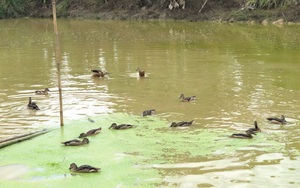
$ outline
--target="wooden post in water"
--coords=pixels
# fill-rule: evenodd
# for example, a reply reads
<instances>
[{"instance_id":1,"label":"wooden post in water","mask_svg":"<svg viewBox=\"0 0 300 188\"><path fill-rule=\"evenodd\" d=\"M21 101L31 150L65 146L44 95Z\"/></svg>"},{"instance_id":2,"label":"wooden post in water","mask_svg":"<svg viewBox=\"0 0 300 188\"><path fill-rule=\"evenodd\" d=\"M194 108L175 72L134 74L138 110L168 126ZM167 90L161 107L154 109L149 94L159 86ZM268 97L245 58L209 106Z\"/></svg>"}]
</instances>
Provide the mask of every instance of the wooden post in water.
<instances>
[{"instance_id":1,"label":"wooden post in water","mask_svg":"<svg viewBox=\"0 0 300 188\"><path fill-rule=\"evenodd\" d=\"M59 42L58 29L57 25L56 12L56 0L52 0L53 19L54 29L56 43L55 50L55 59L57 66L57 70L58 86L59 96L60 114L60 126L62 126L64 125L63 120L63 111L62 98L61 81L60 67L61 61L60 55Z\"/></svg>"}]
</instances>

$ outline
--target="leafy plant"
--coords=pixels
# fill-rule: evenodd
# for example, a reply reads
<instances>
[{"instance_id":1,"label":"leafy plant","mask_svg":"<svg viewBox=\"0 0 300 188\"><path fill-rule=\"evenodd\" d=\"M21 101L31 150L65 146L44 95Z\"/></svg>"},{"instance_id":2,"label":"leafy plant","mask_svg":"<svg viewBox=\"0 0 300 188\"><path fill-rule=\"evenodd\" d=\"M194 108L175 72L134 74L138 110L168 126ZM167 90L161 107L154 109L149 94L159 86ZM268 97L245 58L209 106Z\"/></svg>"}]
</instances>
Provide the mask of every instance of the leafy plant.
<instances>
[{"instance_id":1,"label":"leafy plant","mask_svg":"<svg viewBox=\"0 0 300 188\"><path fill-rule=\"evenodd\" d=\"M21 14L22 14L27 11L26 10L27 1L21 0L1 0L0 3L0 17L5 18L12 17L16 17Z\"/></svg>"}]
</instances>

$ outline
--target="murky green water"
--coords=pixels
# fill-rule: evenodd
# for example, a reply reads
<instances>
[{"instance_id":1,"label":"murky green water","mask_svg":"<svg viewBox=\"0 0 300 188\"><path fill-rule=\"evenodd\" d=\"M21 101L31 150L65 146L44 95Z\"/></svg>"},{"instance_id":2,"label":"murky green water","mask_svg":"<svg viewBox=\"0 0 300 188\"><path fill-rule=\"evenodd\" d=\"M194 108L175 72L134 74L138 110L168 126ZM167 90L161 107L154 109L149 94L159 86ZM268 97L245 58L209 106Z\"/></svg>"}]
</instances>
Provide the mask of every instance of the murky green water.
<instances>
[{"instance_id":1,"label":"murky green water","mask_svg":"<svg viewBox=\"0 0 300 188\"><path fill-rule=\"evenodd\" d=\"M7 186L42 185L46 182L51 186L83 186L82 182L88 180L96 186L100 178L107 183L102 186L117 187L210 187L264 187L268 186L299 187L300 182L297 176L300 166L299 120L300 76L300 26L282 26L284 27L238 24L167 22L91 21L86 20L59 20L60 39L62 60L62 77L64 112L66 124L62 133L57 129L51 133L0 151L0 166L15 164L21 164L32 170L15 178L17 181L0 180ZM43 128L59 128L59 113L53 29L52 20L20 19L18 20L0 20L0 140ZM101 126L105 128L99 140L90 143L87 158L84 152L86 147L77 150L64 148L59 143L73 137L76 132L86 130L85 124L90 128ZM70 176L68 165L76 160L80 163L89 163L96 166L100 165L103 171L99 174L90 176ZM237 140L228 138L232 133L242 132L252 126L254 120L257 120L263 132L251 140ZM136 129L114 133L106 129L113 121L120 123L133 123L139 125ZM290 123L286 125L272 125L266 122L266 117L284 114ZM192 127L185 129L169 129L169 124L173 121L186 121L195 120ZM111 73L105 79L92 79L90 69L100 68ZM41 110L36 112L27 110L28 96L38 103ZM197 100L190 103L182 103L178 98L181 92L188 96L197 95ZM153 118L145 118L139 117L143 110L155 108L158 114ZM33 92L47 87L51 89L50 96L37 96ZM139 67L146 70L146 78L139 79L135 70ZM38 161L32 160L36 155L23 159L27 154L41 150ZM88 122L87 117L95 118L96 124ZM94 155L90 156L91 151L96 151Z\"/></svg>"}]
</instances>

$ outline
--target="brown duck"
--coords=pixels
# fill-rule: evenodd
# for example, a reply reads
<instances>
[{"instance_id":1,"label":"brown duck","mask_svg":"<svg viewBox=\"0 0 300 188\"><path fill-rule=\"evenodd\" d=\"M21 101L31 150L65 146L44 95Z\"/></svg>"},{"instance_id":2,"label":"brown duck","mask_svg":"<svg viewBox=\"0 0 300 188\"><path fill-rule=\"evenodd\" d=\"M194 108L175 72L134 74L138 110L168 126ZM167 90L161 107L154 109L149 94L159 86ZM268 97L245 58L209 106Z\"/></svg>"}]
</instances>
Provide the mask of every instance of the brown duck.
<instances>
[{"instance_id":1,"label":"brown duck","mask_svg":"<svg viewBox=\"0 0 300 188\"><path fill-rule=\"evenodd\" d=\"M187 122L186 121L176 122L172 122L170 126L171 127L182 127L191 126L194 120Z\"/></svg>"},{"instance_id":2,"label":"brown duck","mask_svg":"<svg viewBox=\"0 0 300 188\"><path fill-rule=\"evenodd\" d=\"M82 141L77 139L67 141L63 142L60 142L66 146L77 146L84 145L89 143L89 139L88 138L84 138Z\"/></svg>"},{"instance_id":3,"label":"brown duck","mask_svg":"<svg viewBox=\"0 0 300 188\"><path fill-rule=\"evenodd\" d=\"M288 122L285 120L285 116L283 115L282 114L280 118L276 117L270 117L266 119L271 123L276 124L285 124Z\"/></svg>"},{"instance_id":4,"label":"brown duck","mask_svg":"<svg viewBox=\"0 0 300 188\"><path fill-rule=\"evenodd\" d=\"M184 94L181 94L179 98L180 99L182 99L182 102L188 102L192 101L196 99L196 96L185 97Z\"/></svg>"},{"instance_id":5,"label":"brown duck","mask_svg":"<svg viewBox=\"0 0 300 188\"><path fill-rule=\"evenodd\" d=\"M103 76L110 74L107 72L102 72L104 71L93 69L95 70L91 70L93 73L92 77L105 77Z\"/></svg>"},{"instance_id":6,"label":"brown duck","mask_svg":"<svg viewBox=\"0 0 300 188\"><path fill-rule=\"evenodd\" d=\"M30 96L29 98L29 102L27 106L28 109L35 110L40 110L36 103L34 101L33 103Z\"/></svg>"},{"instance_id":7,"label":"brown duck","mask_svg":"<svg viewBox=\"0 0 300 188\"><path fill-rule=\"evenodd\" d=\"M81 133L79 136L79 138L82 138L95 135L99 134L102 128L101 127L99 128L90 130L85 133Z\"/></svg>"},{"instance_id":8,"label":"brown duck","mask_svg":"<svg viewBox=\"0 0 300 188\"><path fill-rule=\"evenodd\" d=\"M110 129L114 129L119 130L128 129L133 127L133 125L129 124L122 124L118 125L115 123L114 123L108 128Z\"/></svg>"},{"instance_id":9,"label":"brown duck","mask_svg":"<svg viewBox=\"0 0 300 188\"><path fill-rule=\"evenodd\" d=\"M49 94L47 93L51 91L47 88L43 89L45 90L39 90L35 91L36 95L47 95Z\"/></svg>"},{"instance_id":10,"label":"brown duck","mask_svg":"<svg viewBox=\"0 0 300 188\"><path fill-rule=\"evenodd\" d=\"M253 138L252 134L256 135L253 131L249 130L248 131L247 129L246 134L242 133L236 133L231 135L230 137L233 138L249 139L251 139Z\"/></svg>"},{"instance_id":11,"label":"brown duck","mask_svg":"<svg viewBox=\"0 0 300 188\"><path fill-rule=\"evenodd\" d=\"M86 173L95 173L101 170L101 168L94 167L89 165L82 165L78 167L75 163L71 163L69 169L69 170L73 172Z\"/></svg>"},{"instance_id":12,"label":"brown duck","mask_svg":"<svg viewBox=\"0 0 300 188\"><path fill-rule=\"evenodd\" d=\"M140 70L140 68L138 68L137 67L136 72L137 70L140 77L145 77L145 71L144 70Z\"/></svg>"},{"instance_id":13,"label":"brown duck","mask_svg":"<svg viewBox=\"0 0 300 188\"><path fill-rule=\"evenodd\" d=\"M155 109L149 109L151 110L147 110L143 111L143 112L142 116L146 116L153 115L156 113Z\"/></svg>"},{"instance_id":14,"label":"brown duck","mask_svg":"<svg viewBox=\"0 0 300 188\"><path fill-rule=\"evenodd\" d=\"M248 132L258 133L256 132L261 132L261 130L258 126L258 125L257 121L254 121L254 128L250 128L245 132L249 131Z\"/></svg>"}]
</instances>

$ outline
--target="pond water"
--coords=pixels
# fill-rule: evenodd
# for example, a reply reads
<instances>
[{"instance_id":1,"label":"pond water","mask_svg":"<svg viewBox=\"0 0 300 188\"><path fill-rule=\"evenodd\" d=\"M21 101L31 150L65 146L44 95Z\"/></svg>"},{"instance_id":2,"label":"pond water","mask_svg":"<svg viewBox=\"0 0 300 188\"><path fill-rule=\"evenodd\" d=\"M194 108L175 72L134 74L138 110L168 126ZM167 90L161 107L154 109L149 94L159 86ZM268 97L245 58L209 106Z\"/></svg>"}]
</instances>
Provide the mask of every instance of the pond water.
<instances>
[{"instance_id":1,"label":"pond water","mask_svg":"<svg viewBox=\"0 0 300 188\"><path fill-rule=\"evenodd\" d=\"M140 128L131 130L127 139L124 135L128 132L122 132L121 141L139 149L125 148L119 153L121 145L108 143L108 153L120 157L129 153L133 155L142 153L148 160L129 160L118 174L126 179L112 179L111 174L98 174L106 180L114 183L106 185L112 187L129 187L133 186L154 187L262 187L270 186L299 187L300 181L295 172L300 171L300 144L299 140L300 98L300 38L300 25L278 26L270 25L230 24L164 21L109 21L87 20L59 20L62 88L65 130L78 121L82 124L92 124L86 120L92 118L108 126L111 122L140 124ZM18 19L16 20L0 20L0 140L46 128L59 130L59 107L53 26L52 20L44 19ZM227 138L233 133L243 132L252 126L255 119L262 131L250 140L241 140ZM11 146L0 151L0 166L26 162L17 157L7 160L5 156L9 156ZM195 120L191 128L170 130L169 125L174 121L189 121ZM285 115L289 123L285 125L274 125L267 122L266 118L270 116L278 116ZM110 73L106 78L91 78L91 69L101 69ZM26 109L29 96L38 104L41 110L33 111ZM156 109L156 117L144 119L140 116L143 110ZM197 99L192 102L181 102L179 97L182 93L188 96L196 95ZM39 90L50 88L49 96L35 95L35 90ZM146 78L139 78L136 71L138 67L146 71ZM55 177L65 173L65 167L48 176ZM142 175L136 179L126 178L126 173ZM67 133L61 137L59 132L56 142L60 142L67 138ZM22 186L23 182L8 182L8 186ZM55 178L55 186L64 184ZM49 178L34 178L39 182ZM107 168L114 163L107 161ZM113 135L109 134L107 139L112 139ZM147 175L148 168L153 170ZM136 171L139 167L145 170Z\"/></svg>"}]
</instances>

